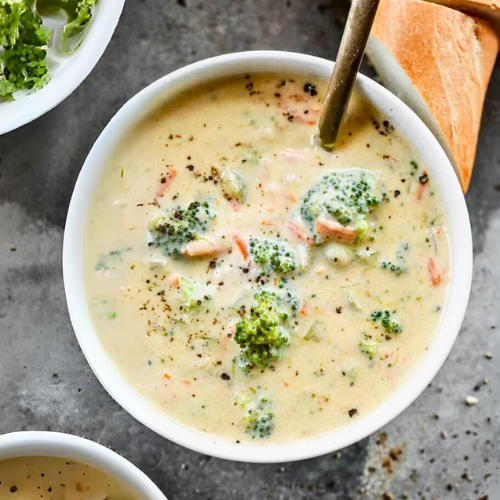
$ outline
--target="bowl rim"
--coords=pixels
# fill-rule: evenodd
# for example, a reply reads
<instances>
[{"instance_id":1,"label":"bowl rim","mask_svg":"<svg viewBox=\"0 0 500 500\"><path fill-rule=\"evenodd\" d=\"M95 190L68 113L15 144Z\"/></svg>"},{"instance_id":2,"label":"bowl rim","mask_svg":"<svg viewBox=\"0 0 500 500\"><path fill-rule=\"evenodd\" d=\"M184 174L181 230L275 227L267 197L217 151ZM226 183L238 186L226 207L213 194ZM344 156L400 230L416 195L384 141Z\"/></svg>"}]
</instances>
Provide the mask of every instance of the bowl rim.
<instances>
[{"instance_id":1,"label":"bowl rim","mask_svg":"<svg viewBox=\"0 0 500 500\"><path fill-rule=\"evenodd\" d=\"M464 197L452 165L435 137L413 111L386 89L364 75L358 75L357 86L409 140L421 155L440 190L449 219L450 253L450 282L445 308L433 342L414 370L392 394L374 410L351 424L333 430L319 436L281 445L267 445L239 444L200 432L170 418L157 407L136 392L106 354L98 339L89 315L83 282L82 253L84 225L90 200L104 163L126 132L145 115L176 93L206 81L249 73L283 73L316 76L328 80L334 65L331 61L299 53L272 51L252 51L222 55L191 64L161 78L134 96L116 113L95 143L84 164L76 184L68 212L63 245L63 277L70 317L79 343L93 371L109 394L136 419L165 438L195 451L220 458L246 462L267 463L286 462L315 457L338 450L354 443L377 431L405 410L429 384L446 360L460 329L468 302L472 276L472 241L470 223Z\"/></svg>"},{"instance_id":2,"label":"bowl rim","mask_svg":"<svg viewBox=\"0 0 500 500\"><path fill-rule=\"evenodd\" d=\"M31 122L51 110L67 98L87 77L99 61L110 42L119 20L126 0L98 1L96 15L92 17L85 38L75 54L71 55L67 63L68 67L64 70L65 74L51 80L40 90L14 101L0 101L0 135L7 133Z\"/></svg>"},{"instance_id":3,"label":"bowl rim","mask_svg":"<svg viewBox=\"0 0 500 500\"><path fill-rule=\"evenodd\" d=\"M78 461L106 472L128 486L148 500L166 500L165 496L149 478L133 464L117 453L93 441L73 435L64 433L47 431L21 431L0 435L0 460L32 456L55 457Z\"/></svg>"}]
</instances>

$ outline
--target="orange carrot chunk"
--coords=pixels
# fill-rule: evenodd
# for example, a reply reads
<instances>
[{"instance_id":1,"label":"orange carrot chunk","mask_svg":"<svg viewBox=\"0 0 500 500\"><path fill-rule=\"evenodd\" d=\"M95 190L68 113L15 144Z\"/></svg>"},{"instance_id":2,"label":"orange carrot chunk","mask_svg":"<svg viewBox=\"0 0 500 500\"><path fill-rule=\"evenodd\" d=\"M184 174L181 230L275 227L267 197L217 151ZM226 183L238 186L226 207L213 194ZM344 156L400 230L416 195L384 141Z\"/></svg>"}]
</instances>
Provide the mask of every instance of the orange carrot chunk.
<instances>
[{"instance_id":1,"label":"orange carrot chunk","mask_svg":"<svg viewBox=\"0 0 500 500\"><path fill-rule=\"evenodd\" d=\"M160 181L160 185L157 190L155 196L154 200L156 201L163 196L171 182L175 179L177 175L177 171L173 168L168 171L166 175L162 177Z\"/></svg>"},{"instance_id":2,"label":"orange carrot chunk","mask_svg":"<svg viewBox=\"0 0 500 500\"><path fill-rule=\"evenodd\" d=\"M206 257L215 256L220 254L224 252L228 249L228 245L221 241L214 242L203 239L195 240L188 243L183 247L182 252L185 255L191 257Z\"/></svg>"},{"instance_id":3,"label":"orange carrot chunk","mask_svg":"<svg viewBox=\"0 0 500 500\"><path fill-rule=\"evenodd\" d=\"M309 246L313 246L313 240L305 228L298 224L292 221L287 221L285 225L289 229L293 232L297 239Z\"/></svg>"},{"instance_id":4,"label":"orange carrot chunk","mask_svg":"<svg viewBox=\"0 0 500 500\"><path fill-rule=\"evenodd\" d=\"M320 216L316 221L316 226L315 228L317 233L325 238L334 238L342 241L349 244L353 244L355 242L358 235L357 231L354 228L341 226L341 224L337 222Z\"/></svg>"},{"instance_id":5,"label":"orange carrot chunk","mask_svg":"<svg viewBox=\"0 0 500 500\"><path fill-rule=\"evenodd\" d=\"M428 262L428 272L431 282L434 287L438 286L441 282L442 281L442 277L440 273L437 270L434 259L430 258Z\"/></svg>"},{"instance_id":6,"label":"orange carrot chunk","mask_svg":"<svg viewBox=\"0 0 500 500\"><path fill-rule=\"evenodd\" d=\"M246 240L242 234L238 231L233 231L232 236L234 242L241 253L245 261L248 260L250 253L249 255L248 245Z\"/></svg>"},{"instance_id":7,"label":"orange carrot chunk","mask_svg":"<svg viewBox=\"0 0 500 500\"><path fill-rule=\"evenodd\" d=\"M299 312L301 316L308 316L310 311L309 310L309 305L306 301L302 302L301 308Z\"/></svg>"}]
</instances>

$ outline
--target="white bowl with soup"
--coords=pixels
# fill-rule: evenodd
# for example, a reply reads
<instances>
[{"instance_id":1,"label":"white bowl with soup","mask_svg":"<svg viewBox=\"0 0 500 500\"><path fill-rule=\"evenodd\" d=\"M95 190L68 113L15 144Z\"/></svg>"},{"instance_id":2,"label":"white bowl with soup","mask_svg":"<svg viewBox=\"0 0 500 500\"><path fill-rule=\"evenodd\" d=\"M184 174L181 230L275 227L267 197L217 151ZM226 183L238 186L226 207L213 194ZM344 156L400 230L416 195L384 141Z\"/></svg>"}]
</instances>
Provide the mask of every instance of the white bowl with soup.
<instances>
[{"instance_id":1,"label":"white bowl with soup","mask_svg":"<svg viewBox=\"0 0 500 500\"><path fill-rule=\"evenodd\" d=\"M206 454L240 461L267 462L298 460L337 450L370 435L404 410L430 382L446 359L460 328L468 300L472 269L472 248L470 226L464 198L450 162L432 134L410 109L380 85L361 75L335 152L324 152L315 139L316 126L333 62L305 55L267 51L233 54L202 61L163 77L130 100L109 123L91 150L76 184L67 219L63 256L64 280L71 319L81 348L99 380L114 399L143 424L177 443Z\"/></svg>"},{"instance_id":2,"label":"white bowl with soup","mask_svg":"<svg viewBox=\"0 0 500 500\"><path fill-rule=\"evenodd\" d=\"M34 500L40 498L64 498L68 500L99 500L105 498L109 500L167 500L147 476L124 458L105 447L86 439L67 434L52 432L29 431L11 433L0 436L0 498L15 498L21 500Z\"/></svg>"}]
</instances>

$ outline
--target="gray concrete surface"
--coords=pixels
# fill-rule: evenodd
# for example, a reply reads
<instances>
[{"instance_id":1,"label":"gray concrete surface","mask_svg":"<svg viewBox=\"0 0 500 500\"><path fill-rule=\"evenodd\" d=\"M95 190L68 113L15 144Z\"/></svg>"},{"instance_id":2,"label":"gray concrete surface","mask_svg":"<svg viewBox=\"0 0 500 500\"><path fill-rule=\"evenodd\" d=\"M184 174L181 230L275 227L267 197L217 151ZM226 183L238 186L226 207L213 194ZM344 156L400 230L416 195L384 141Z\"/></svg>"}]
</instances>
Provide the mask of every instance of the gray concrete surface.
<instances>
[{"instance_id":1,"label":"gray concrete surface","mask_svg":"<svg viewBox=\"0 0 500 500\"><path fill-rule=\"evenodd\" d=\"M378 434L335 454L293 464L249 465L213 459L188 451L157 436L126 414L105 392L92 373L76 342L66 309L61 272L61 252L64 223L72 190L85 156L109 119L127 99L155 79L187 63L222 53L251 49L282 49L335 58L347 5L341 0L219 0L128 0L120 23L108 49L94 71L72 96L45 117L0 138L0 433L30 429L62 431L82 435L111 447L140 467L160 486L170 500L204 500L325 499L331 500L392 499L500 499L499 449L500 429L500 341L500 66L496 69L487 99L473 182L467 200L473 227L475 252L475 272L472 295L465 323L450 357L430 388L405 412ZM466 407L463 401L471 393L479 398L478 406ZM486 377L490 383L474 389Z\"/></svg>"}]
</instances>

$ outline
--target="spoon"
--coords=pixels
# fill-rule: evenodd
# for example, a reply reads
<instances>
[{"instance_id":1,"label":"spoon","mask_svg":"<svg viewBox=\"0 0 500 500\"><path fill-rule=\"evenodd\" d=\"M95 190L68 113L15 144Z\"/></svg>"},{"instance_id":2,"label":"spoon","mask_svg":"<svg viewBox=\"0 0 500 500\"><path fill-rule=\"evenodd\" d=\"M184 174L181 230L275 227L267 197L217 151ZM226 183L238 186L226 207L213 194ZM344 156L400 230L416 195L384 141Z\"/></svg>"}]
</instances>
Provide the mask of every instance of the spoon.
<instances>
[{"instance_id":1,"label":"spoon","mask_svg":"<svg viewBox=\"0 0 500 500\"><path fill-rule=\"evenodd\" d=\"M319 121L320 139L323 147L329 151L333 149L341 127L343 119L349 103L353 87L364 53L367 42L380 0L353 0L345 27L336 61Z\"/></svg>"}]
</instances>

